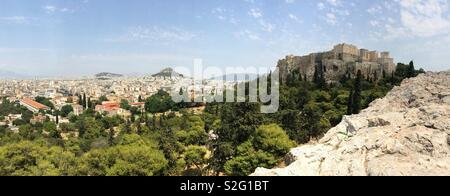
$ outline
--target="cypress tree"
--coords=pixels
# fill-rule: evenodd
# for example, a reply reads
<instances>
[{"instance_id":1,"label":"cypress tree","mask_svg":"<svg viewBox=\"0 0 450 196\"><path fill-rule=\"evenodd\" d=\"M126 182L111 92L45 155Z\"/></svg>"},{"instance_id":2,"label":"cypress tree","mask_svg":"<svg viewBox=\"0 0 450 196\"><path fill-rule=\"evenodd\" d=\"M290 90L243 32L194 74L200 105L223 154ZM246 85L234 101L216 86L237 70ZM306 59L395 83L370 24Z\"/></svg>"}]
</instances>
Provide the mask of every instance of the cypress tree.
<instances>
[{"instance_id":1,"label":"cypress tree","mask_svg":"<svg viewBox=\"0 0 450 196\"><path fill-rule=\"evenodd\" d=\"M56 119L55 120L57 126L59 123L59 113L60 112L56 111Z\"/></svg>"},{"instance_id":2,"label":"cypress tree","mask_svg":"<svg viewBox=\"0 0 450 196\"><path fill-rule=\"evenodd\" d=\"M362 88L362 74L360 70L358 70L357 78L356 78L354 86L354 91L352 101L352 112L353 114L357 114L360 112L361 108L362 96L361 98Z\"/></svg>"},{"instance_id":3,"label":"cypress tree","mask_svg":"<svg viewBox=\"0 0 450 196\"><path fill-rule=\"evenodd\" d=\"M86 95L84 92L82 100L82 105L84 108L88 108L86 107L87 105Z\"/></svg>"},{"instance_id":4,"label":"cypress tree","mask_svg":"<svg viewBox=\"0 0 450 196\"><path fill-rule=\"evenodd\" d=\"M114 141L115 137L113 136L115 136L115 132L113 127L111 127L109 131L108 138L108 142L110 146L113 146L115 142Z\"/></svg>"},{"instance_id":5,"label":"cypress tree","mask_svg":"<svg viewBox=\"0 0 450 196\"><path fill-rule=\"evenodd\" d=\"M136 122L135 121L135 115L133 113L130 118L132 123Z\"/></svg>"},{"instance_id":6,"label":"cypress tree","mask_svg":"<svg viewBox=\"0 0 450 196\"><path fill-rule=\"evenodd\" d=\"M164 118L164 114L162 114L161 116L160 114L159 121L160 127L163 127L164 126L163 122Z\"/></svg>"},{"instance_id":7,"label":"cypress tree","mask_svg":"<svg viewBox=\"0 0 450 196\"><path fill-rule=\"evenodd\" d=\"M79 96L78 94L78 104L82 106L83 106L83 101L81 93Z\"/></svg>"},{"instance_id":8,"label":"cypress tree","mask_svg":"<svg viewBox=\"0 0 450 196\"><path fill-rule=\"evenodd\" d=\"M412 60L409 64L407 73L408 77L414 77L416 76L415 72L415 68L414 63Z\"/></svg>"},{"instance_id":9,"label":"cypress tree","mask_svg":"<svg viewBox=\"0 0 450 196\"><path fill-rule=\"evenodd\" d=\"M347 115L351 115L353 114L352 110L353 102L353 89L352 91L351 89L350 94L348 98L347 107Z\"/></svg>"},{"instance_id":10,"label":"cypress tree","mask_svg":"<svg viewBox=\"0 0 450 196\"><path fill-rule=\"evenodd\" d=\"M127 134L131 134L131 129L129 120L127 118L125 125L126 132Z\"/></svg>"},{"instance_id":11,"label":"cypress tree","mask_svg":"<svg viewBox=\"0 0 450 196\"><path fill-rule=\"evenodd\" d=\"M151 124L153 124L153 128L156 129L156 117L153 113L152 118L153 123Z\"/></svg>"},{"instance_id":12,"label":"cypress tree","mask_svg":"<svg viewBox=\"0 0 450 196\"><path fill-rule=\"evenodd\" d=\"M326 88L326 82L324 74L323 67L322 65L317 65L314 74L314 82L319 88L324 89Z\"/></svg>"},{"instance_id":13,"label":"cypress tree","mask_svg":"<svg viewBox=\"0 0 450 196\"><path fill-rule=\"evenodd\" d=\"M313 78L313 82L316 84L318 84L319 78L318 68L316 65L314 72Z\"/></svg>"},{"instance_id":14,"label":"cypress tree","mask_svg":"<svg viewBox=\"0 0 450 196\"><path fill-rule=\"evenodd\" d=\"M138 135L142 135L143 133L142 129L141 124L140 122L137 122L137 133Z\"/></svg>"},{"instance_id":15,"label":"cypress tree","mask_svg":"<svg viewBox=\"0 0 450 196\"><path fill-rule=\"evenodd\" d=\"M87 106L88 108L92 108L93 110L93 102L92 104L91 99L90 96L87 100Z\"/></svg>"}]
</instances>

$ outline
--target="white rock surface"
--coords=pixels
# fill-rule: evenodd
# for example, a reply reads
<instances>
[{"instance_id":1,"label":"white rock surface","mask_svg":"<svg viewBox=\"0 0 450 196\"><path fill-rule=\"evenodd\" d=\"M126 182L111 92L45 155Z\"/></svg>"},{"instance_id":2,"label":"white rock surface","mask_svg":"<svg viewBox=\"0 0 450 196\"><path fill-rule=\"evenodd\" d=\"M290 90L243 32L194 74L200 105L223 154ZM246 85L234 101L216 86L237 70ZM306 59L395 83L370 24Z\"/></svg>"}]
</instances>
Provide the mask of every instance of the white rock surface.
<instances>
[{"instance_id":1,"label":"white rock surface","mask_svg":"<svg viewBox=\"0 0 450 196\"><path fill-rule=\"evenodd\" d=\"M450 71L440 73L431 73L423 74L415 78L405 80L400 87L395 87L385 98L377 100L367 109L357 115L346 116L340 124L330 130L317 144L308 144L291 150L287 158L289 166L285 168L273 169L258 168L252 176L380 176L389 175L402 176L443 175L450 176Z\"/></svg>"}]
</instances>

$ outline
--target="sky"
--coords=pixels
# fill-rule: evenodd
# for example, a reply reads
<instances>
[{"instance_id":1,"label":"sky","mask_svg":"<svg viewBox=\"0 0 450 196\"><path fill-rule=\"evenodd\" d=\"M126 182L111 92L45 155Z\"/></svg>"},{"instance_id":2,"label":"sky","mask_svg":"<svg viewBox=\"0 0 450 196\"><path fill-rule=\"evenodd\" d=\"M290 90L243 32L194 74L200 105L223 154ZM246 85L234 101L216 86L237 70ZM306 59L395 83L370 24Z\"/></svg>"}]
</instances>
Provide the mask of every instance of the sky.
<instances>
[{"instance_id":1,"label":"sky","mask_svg":"<svg viewBox=\"0 0 450 196\"><path fill-rule=\"evenodd\" d=\"M105 71L127 74L142 73L154 73L166 67L192 66L194 58L201 58L206 66L213 66L222 68L230 66L252 67L275 67L278 60L289 54L302 55L320 51L328 51L336 44L344 42L372 50L390 51L396 62L408 62L413 59L415 64L427 70L437 71L450 69L450 0L127 0L2 0L0 7L0 69L32 76L68 76L87 75Z\"/></svg>"}]
</instances>

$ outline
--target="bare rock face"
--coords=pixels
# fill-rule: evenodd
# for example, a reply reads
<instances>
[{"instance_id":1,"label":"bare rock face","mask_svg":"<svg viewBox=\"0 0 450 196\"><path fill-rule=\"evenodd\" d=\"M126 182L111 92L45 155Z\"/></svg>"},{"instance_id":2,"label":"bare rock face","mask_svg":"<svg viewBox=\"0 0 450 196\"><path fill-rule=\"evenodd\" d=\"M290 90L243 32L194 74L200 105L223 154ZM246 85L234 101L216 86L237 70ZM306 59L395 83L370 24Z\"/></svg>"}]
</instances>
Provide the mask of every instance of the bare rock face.
<instances>
[{"instance_id":1,"label":"bare rock face","mask_svg":"<svg viewBox=\"0 0 450 196\"><path fill-rule=\"evenodd\" d=\"M346 116L340 124L330 130L317 144L308 144L291 150L288 156L289 167L269 170L262 168L257 169L253 176L377 176L392 175L397 176L450 175L450 71L440 73L431 73L423 74L415 78L405 80L401 86L393 89L385 98L377 100L371 104L369 108L357 115Z\"/></svg>"}]
</instances>

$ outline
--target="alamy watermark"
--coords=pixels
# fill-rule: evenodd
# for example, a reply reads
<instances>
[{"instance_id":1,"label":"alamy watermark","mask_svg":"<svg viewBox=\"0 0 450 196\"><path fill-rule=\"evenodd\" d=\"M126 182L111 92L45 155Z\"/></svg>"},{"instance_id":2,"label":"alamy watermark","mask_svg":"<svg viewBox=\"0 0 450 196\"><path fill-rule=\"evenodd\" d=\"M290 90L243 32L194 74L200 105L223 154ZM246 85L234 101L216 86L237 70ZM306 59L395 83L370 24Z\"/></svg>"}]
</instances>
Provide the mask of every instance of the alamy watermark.
<instances>
[{"instance_id":1,"label":"alamy watermark","mask_svg":"<svg viewBox=\"0 0 450 196\"><path fill-rule=\"evenodd\" d=\"M228 67L223 69L216 67L204 67L201 59L195 59L193 69L189 69L185 67L176 67L174 70L179 73L189 73L192 77L187 79L179 80L172 88L171 96L174 102L178 103L182 102L189 103L225 103L238 102L261 103L260 113L274 113L278 111L279 107L279 93L280 77L277 71L272 72L267 68L245 67Z\"/></svg>"}]
</instances>

